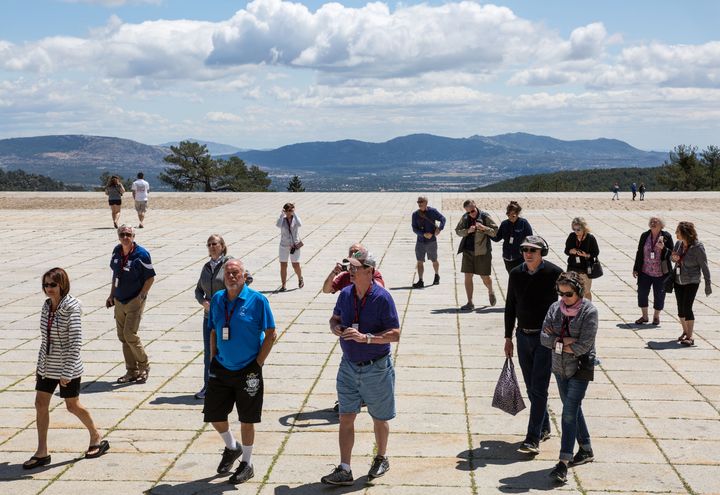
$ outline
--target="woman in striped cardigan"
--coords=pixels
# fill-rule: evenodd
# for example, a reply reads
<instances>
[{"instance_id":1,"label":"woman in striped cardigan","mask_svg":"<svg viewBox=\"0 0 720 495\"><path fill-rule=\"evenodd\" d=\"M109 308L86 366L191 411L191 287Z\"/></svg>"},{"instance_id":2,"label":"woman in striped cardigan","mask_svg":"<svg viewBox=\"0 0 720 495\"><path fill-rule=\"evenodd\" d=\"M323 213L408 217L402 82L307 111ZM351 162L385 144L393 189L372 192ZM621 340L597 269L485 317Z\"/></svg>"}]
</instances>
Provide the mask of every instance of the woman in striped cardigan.
<instances>
[{"instance_id":1,"label":"woman in striped cardigan","mask_svg":"<svg viewBox=\"0 0 720 495\"><path fill-rule=\"evenodd\" d=\"M80 385L83 366L80 356L82 342L81 321L81 306L79 301L69 294L69 277L63 268L53 268L42 276L42 290L48 297L42 308L40 326L42 341L38 359L36 374L36 397L35 401L38 444L35 454L23 464L23 468L31 469L46 465L52 461L48 452L47 437L49 422L49 407L52 396L59 383L60 387L60 397L64 399L69 412L77 416L88 430L90 437L90 446L85 455L86 459L102 456L109 448L108 440L102 440L89 412L79 401Z\"/></svg>"}]
</instances>

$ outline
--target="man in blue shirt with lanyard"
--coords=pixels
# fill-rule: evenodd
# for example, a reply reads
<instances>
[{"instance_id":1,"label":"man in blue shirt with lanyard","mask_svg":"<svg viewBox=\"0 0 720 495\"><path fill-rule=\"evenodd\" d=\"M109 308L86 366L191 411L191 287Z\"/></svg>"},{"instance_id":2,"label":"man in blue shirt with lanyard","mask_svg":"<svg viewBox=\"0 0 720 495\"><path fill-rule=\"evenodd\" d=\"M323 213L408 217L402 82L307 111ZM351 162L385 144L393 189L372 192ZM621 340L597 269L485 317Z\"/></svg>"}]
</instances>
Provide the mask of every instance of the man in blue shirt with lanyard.
<instances>
[{"instance_id":1,"label":"man in blue shirt with lanyard","mask_svg":"<svg viewBox=\"0 0 720 495\"><path fill-rule=\"evenodd\" d=\"M148 293L154 281L155 273L149 252L141 246L134 242L135 232L132 226L124 224L117 229L120 244L113 249L110 265L113 275L110 294L106 302L106 308L114 307L114 313L118 338L122 342L126 373L116 381L122 384L132 382L143 383L147 381L150 367L148 358L138 334L139 327Z\"/></svg>"},{"instance_id":2,"label":"man in blue shirt with lanyard","mask_svg":"<svg viewBox=\"0 0 720 495\"><path fill-rule=\"evenodd\" d=\"M267 297L245 285L247 274L241 261L232 258L224 265L224 282L226 289L218 291L211 299L209 314L211 361L209 372L209 381L203 410L205 422L211 422L226 444L217 472L221 474L229 472L234 462L242 455L242 460L229 481L233 483L242 483L255 476L251 457L255 433L254 423L260 423L264 390L262 367L270 352L276 338L275 323ZM229 426L228 417L235 405L241 426L241 445L237 443Z\"/></svg>"},{"instance_id":3,"label":"man in blue shirt with lanyard","mask_svg":"<svg viewBox=\"0 0 720 495\"><path fill-rule=\"evenodd\" d=\"M348 259L352 285L341 290L329 323L331 332L339 337L343 355L338 371L336 385L338 395L340 420L339 437L341 463L333 472L321 479L322 483L337 485L352 485L354 481L350 464L354 438L354 422L363 402L367 403L367 408L373 422L377 452L368 474L369 480L385 474L389 469L386 451L389 434L389 420L395 417L395 399L394 395L395 373L392 363L390 343L399 341L400 336L399 319L393 299L387 290L378 284L372 282L377 260L363 247Z\"/></svg>"}]
</instances>

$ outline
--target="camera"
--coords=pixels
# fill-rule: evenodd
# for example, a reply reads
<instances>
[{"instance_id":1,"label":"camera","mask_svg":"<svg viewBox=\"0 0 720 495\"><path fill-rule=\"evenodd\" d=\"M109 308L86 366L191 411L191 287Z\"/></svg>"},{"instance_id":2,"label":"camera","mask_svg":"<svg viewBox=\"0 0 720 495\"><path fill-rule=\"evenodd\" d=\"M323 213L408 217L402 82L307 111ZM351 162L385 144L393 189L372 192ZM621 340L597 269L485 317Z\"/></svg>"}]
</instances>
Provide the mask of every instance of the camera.
<instances>
[{"instance_id":1,"label":"camera","mask_svg":"<svg viewBox=\"0 0 720 495\"><path fill-rule=\"evenodd\" d=\"M296 247L294 246L293 245L290 249L290 254L294 254L296 250Z\"/></svg>"},{"instance_id":2,"label":"camera","mask_svg":"<svg viewBox=\"0 0 720 495\"><path fill-rule=\"evenodd\" d=\"M343 273L344 272L348 271L348 263L340 263L340 269Z\"/></svg>"}]
</instances>

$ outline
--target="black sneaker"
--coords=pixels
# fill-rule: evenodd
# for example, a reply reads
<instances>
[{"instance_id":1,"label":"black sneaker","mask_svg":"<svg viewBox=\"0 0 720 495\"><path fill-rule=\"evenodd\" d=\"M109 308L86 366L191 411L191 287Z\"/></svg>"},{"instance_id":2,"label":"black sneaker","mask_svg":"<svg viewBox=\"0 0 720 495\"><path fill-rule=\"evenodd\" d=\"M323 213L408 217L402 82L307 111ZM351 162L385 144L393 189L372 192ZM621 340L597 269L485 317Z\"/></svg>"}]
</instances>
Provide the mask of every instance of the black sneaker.
<instances>
[{"instance_id":1,"label":"black sneaker","mask_svg":"<svg viewBox=\"0 0 720 495\"><path fill-rule=\"evenodd\" d=\"M254 477L254 470L252 465L248 465L246 461L242 461L237 469L233 475L229 478L229 482L235 484L241 484Z\"/></svg>"},{"instance_id":2,"label":"black sneaker","mask_svg":"<svg viewBox=\"0 0 720 495\"><path fill-rule=\"evenodd\" d=\"M543 442L547 440L551 437L551 432L546 430L541 431L540 442Z\"/></svg>"},{"instance_id":3,"label":"black sneaker","mask_svg":"<svg viewBox=\"0 0 720 495\"><path fill-rule=\"evenodd\" d=\"M225 448L222 455L222 458L217 468L217 473L222 474L228 473L234 463L242 454L242 448L238 443L237 446L238 448L234 450L226 447Z\"/></svg>"},{"instance_id":4,"label":"black sneaker","mask_svg":"<svg viewBox=\"0 0 720 495\"><path fill-rule=\"evenodd\" d=\"M580 448L573 458L571 462L570 461L570 466L577 466L594 461L594 455L592 449L587 450Z\"/></svg>"},{"instance_id":5,"label":"black sneaker","mask_svg":"<svg viewBox=\"0 0 720 495\"><path fill-rule=\"evenodd\" d=\"M368 473L368 478L371 480L382 476L390 469L388 458L383 456L378 455L374 457L374 458L370 469Z\"/></svg>"},{"instance_id":6,"label":"black sneaker","mask_svg":"<svg viewBox=\"0 0 720 495\"><path fill-rule=\"evenodd\" d=\"M321 482L325 484L336 485L350 486L354 483L354 479L351 471L345 471L341 466L337 466L331 474L321 477Z\"/></svg>"},{"instance_id":7,"label":"black sneaker","mask_svg":"<svg viewBox=\"0 0 720 495\"><path fill-rule=\"evenodd\" d=\"M412 284L412 287L416 289L419 288L423 288L424 286L424 281L421 279L416 282L417 283Z\"/></svg>"},{"instance_id":8,"label":"black sneaker","mask_svg":"<svg viewBox=\"0 0 720 495\"><path fill-rule=\"evenodd\" d=\"M440 282L440 278L439 274L435 274L434 277L433 281L433 285L438 285Z\"/></svg>"},{"instance_id":9,"label":"black sneaker","mask_svg":"<svg viewBox=\"0 0 720 495\"><path fill-rule=\"evenodd\" d=\"M530 440L525 440L522 444L518 449L519 452L534 455L539 454L540 451L538 442Z\"/></svg>"},{"instance_id":10,"label":"black sneaker","mask_svg":"<svg viewBox=\"0 0 720 495\"><path fill-rule=\"evenodd\" d=\"M549 474L549 477L560 483L567 483L567 474L568 468L566 464L562 462L558 462L557 464Z\"/></svg>"}]
</instances>

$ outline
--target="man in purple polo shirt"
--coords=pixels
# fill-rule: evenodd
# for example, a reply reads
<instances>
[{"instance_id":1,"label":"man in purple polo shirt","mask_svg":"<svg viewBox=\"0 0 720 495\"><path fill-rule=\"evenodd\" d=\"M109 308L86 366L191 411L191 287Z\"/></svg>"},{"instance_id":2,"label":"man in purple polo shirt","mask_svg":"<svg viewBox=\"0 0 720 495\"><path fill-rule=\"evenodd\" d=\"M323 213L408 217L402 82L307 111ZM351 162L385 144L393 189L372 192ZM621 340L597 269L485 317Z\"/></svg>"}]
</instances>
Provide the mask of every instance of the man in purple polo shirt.
<instances>
[{"instance_id":1,"label":"man in purple polo shirt","mask_svg":"<svg viewBox=\"0 0 720 495\"><path fill-rule=\"evenodd\" d=\"M384 475L389 469L386 451L389 434L389 420L396 416L394 391L395 375L391 357L391 343L400 341L399 319L394 302L388 291L372 281L377 260L365 248L361 248L348 259L352 284L341 291L329 323L331 332L339 337L343 355L338 371L336 388L338 393L340 421L339 438L341 463L330 474L321 478L322 483L337 485L352 485L354 481L350 464L354 438L354 422L363 402L367 404L368 412L373 420L377 454L373 460L367 477L371 480Z\"/></svg>"}]
</instances>

